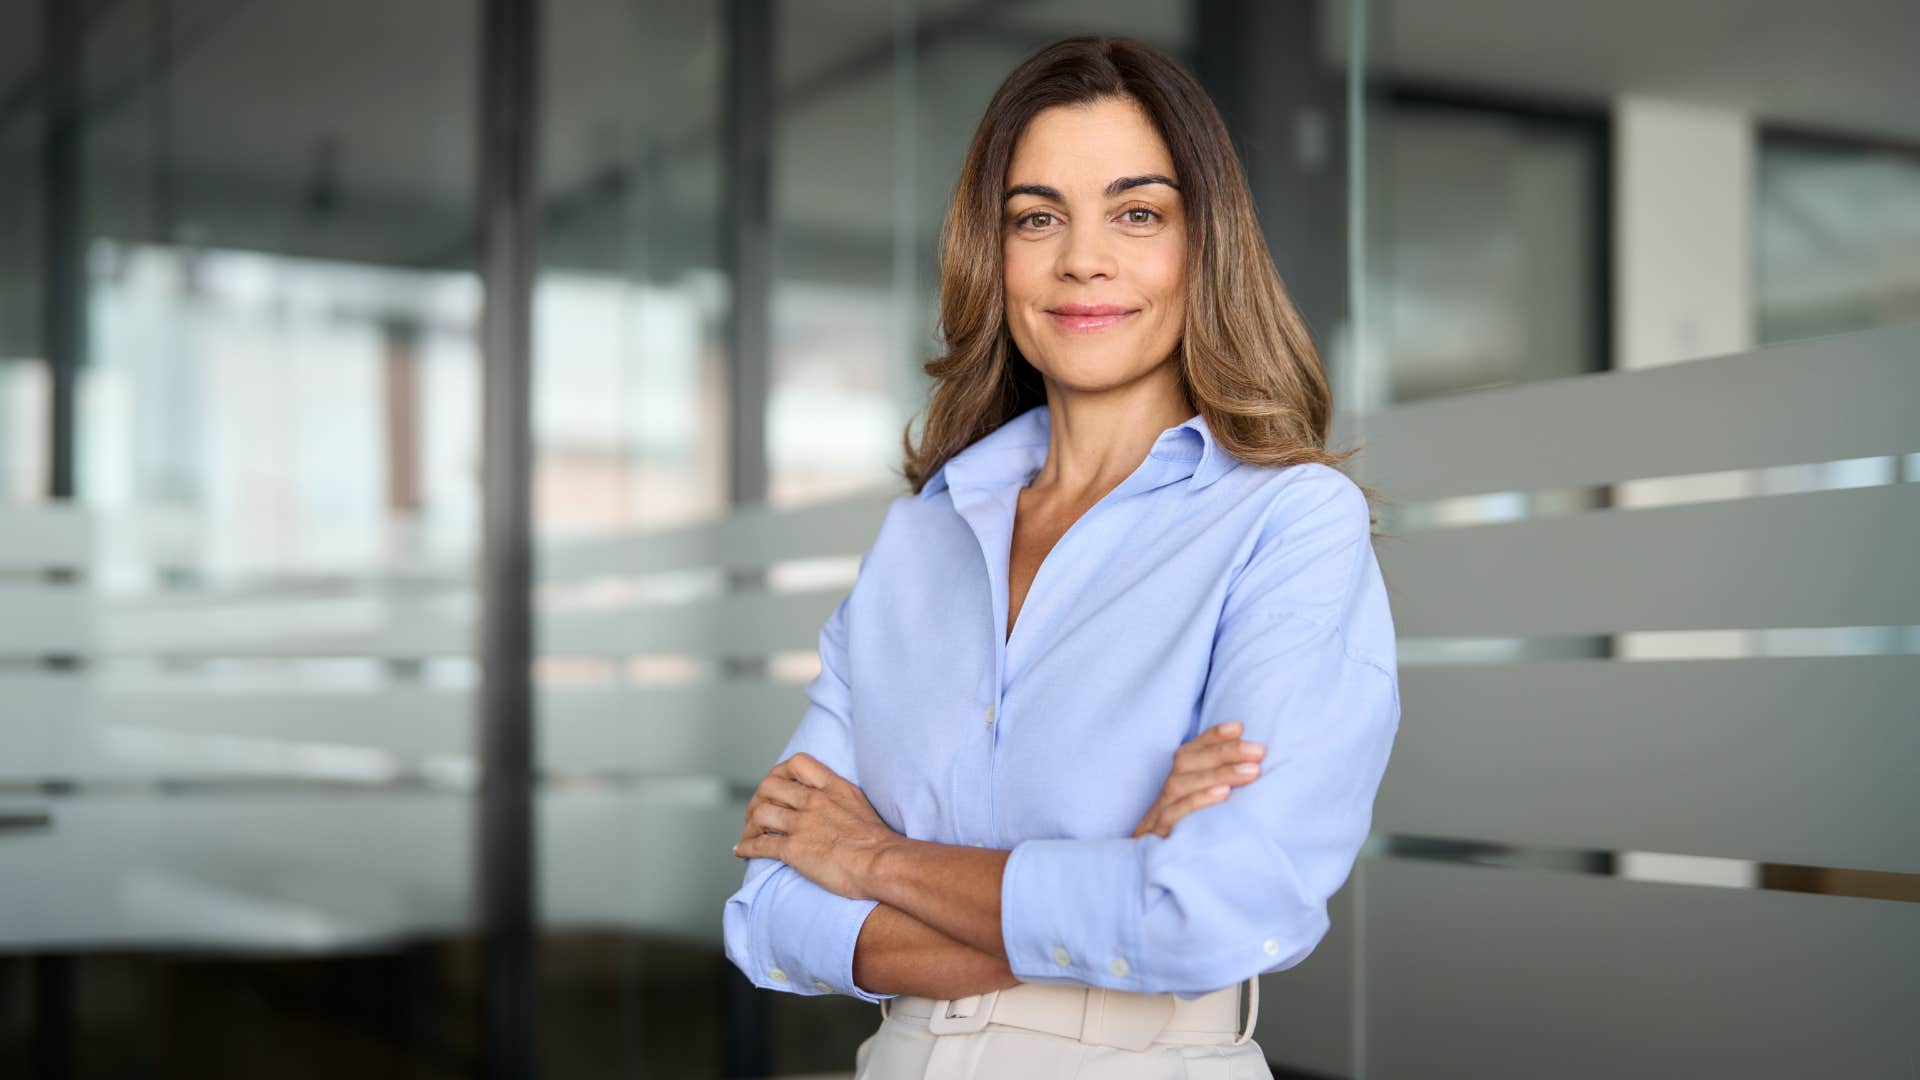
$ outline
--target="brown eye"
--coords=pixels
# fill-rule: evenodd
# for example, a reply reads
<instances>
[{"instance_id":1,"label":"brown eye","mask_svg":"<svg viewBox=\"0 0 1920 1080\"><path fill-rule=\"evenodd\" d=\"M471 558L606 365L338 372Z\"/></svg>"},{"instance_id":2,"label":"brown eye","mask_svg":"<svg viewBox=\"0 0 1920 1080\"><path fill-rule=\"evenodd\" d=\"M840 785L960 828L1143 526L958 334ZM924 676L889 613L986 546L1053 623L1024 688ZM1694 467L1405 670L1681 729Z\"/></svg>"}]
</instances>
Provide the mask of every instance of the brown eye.
<instances>
[{"instance_id":1,"label":"brown eye","mask_svg":"<svg viewBox=\"0 0 1920 1080\"><path fill-rule=\"evenodd\" d=\"M1159 215L1155 211L1144 208L1133 208L1123 212L1129 224L1143 225L1151 224L1153 219ZM1133 215L1141 215L1136 217Z\"/></svg>"},{"instance_id":2,"label":"brown eye","mask_svg":"<svg viewBox=\"0 0 1920 1080\"><path fill-rule=\"evenodd\" d=\"M1051 223L1053 217L1050 213L1042 211L1036 211L1022 217L1016 221L1016 225L1023 225L1029 223L1033 223L1035 227L1044 227Z\"/></svg>"}]
</instances>

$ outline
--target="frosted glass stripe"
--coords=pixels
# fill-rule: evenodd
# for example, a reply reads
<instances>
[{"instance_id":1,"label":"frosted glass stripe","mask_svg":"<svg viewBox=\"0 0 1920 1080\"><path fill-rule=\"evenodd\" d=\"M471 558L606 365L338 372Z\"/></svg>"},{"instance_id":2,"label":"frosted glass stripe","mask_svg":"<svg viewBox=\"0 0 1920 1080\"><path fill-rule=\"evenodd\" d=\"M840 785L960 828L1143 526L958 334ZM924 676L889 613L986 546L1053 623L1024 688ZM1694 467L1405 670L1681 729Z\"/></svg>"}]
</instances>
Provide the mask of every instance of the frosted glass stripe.
<instances>
[{"instance_id":1,"label":"frosted glass stripe","mask_svg":"<svg viewBox=\"0 0 1920 1080\"><path fill-rule=\"evenodd\" d=\"M0 947L16 951L149 945L285 952L325 951L367 945L405 935L470 931L473 803L468 795L439 791L324 794L278 790L181 796L90 796L49 800L32 810L51 818L51 829L7 834L7 870L0 877ZM643 788L548 792L539 795L540 904L543 928L617 928L719 945L718 910L739 880L739 866L725 850L739 835L742 806L725 801L689 805L651 798Z\"/></svg>"},{"instance_id":2,"label":"frosted glass stripe","mask_svg":"<svg viewBox=\"0 0 1920 1080\"><path fill-rule=\"evenodd\" d=\"M85 509L69 504L51 504L44 506L0 508L0 571L23 572L84 566L92 559L95 517Z\"/></svg>"},{"instance_id":3,"label":"frosted glass stripe","mask_svg":"<svg viewBox=\"0 0 1920 1080\"><path fill-rule=\"evenodd\" d=\"M94 782L262 777L379 782L472 754L474 698L470 690L399 685L368 690L234 691L183 686L167 689L118 687L86 673L0 672L0 783ZM808 704L800 686L757 678L661 686L539 688L538 760L544 772L631 776L711 776L739 785L756 783L771 766Z\"/></svg>"},{"instance_id":4,"label":"frosted glass stripe","mask_svg":"<svg viewBox=\"0 0 1920 1080\"><path fill-rule=\"evenodd\" d=\"M1412 668L1400 673L1405 714L1376 809L1376 830L1456 837L1535 846L1670 852L1761 861L1920 873L1920 787L1912 779L1920 747L1920 664L1905 656L1742 659L1630 664L1584 661Z\"/></svg>"},{"instance_id":5,"label":"frosted glass stripe","mask_svg":"<svg viewBox=\"0 0 1920 1080\"><path fill-rule=\"evenodd\" d=\"M1532 636L1630 631L1813 626L1903 626L1920 622L1920 571L1915 564L1915 537L1920 537L1920 486L1899 485L1628 511L1608 511L1491 525L1432 530L1380 542L1377 547L1393 605L1396 628L1402 636Z\"/></svg>"},{"instance_id":6,"label":"frosted glass stripe","mask_svg":"<svg viewBox=\"0 0 1920 1080\"><path fill-rule=\"evenodd\" d=\"M1363 972L1367 1074L1375 1078L1488 1075L1612 1078L1623 1076L1898 1076L1913 1065L1912 1018L1920 993L1920 905L1784 892L1720 890L1577 875L1391 859L1363 861L1365 944Z\"/></svg>"},{"instance_id":7,"label":"frosted glass stripe","mask_svg":"<svg viewBox=\"0 0 1920 1080\"><path fill-rule=\"evenodd\" d=\"M753 570L777 561L857 554L869 548L892 500L905 490L887 490L793 508L754 506L734 511L726 517L670 530L623 533L584 540L550 542L539 546L538 564L541 580L552 581L627 576L716 567L731 570Z\"/></svg>"},{"instance_id":8,"label":"frosted glass stripe","mask_svg":"<svg viewBox=\"0 0 1920 1080\"><path fill-rule=\"evenodd\" d=\"M1900 326L1775 345L1745 353L1645 369L1614 371L1454 395L1380 411L1363 418L1364 451L1353 460L1366 479L1399 501L1606 484L1626 480L1909 453L1920 446L1920 326ZM1336 429L1335 445L1352 445L1352 427Z\"/></svg>"}]
</instances>

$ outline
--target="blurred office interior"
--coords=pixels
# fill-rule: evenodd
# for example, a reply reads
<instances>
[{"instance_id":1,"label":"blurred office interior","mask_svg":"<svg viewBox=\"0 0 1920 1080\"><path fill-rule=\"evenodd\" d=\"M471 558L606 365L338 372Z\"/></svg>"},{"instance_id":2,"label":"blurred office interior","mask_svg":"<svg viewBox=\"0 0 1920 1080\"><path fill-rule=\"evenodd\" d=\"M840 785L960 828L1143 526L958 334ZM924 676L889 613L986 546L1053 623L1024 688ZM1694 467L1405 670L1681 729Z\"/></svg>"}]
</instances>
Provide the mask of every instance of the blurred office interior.
<instances>
[{"instance_id":1,"label":"blurred office interior","mask_svg":"<svg viewBox=\"0 0 1920 1080\"><path fill-rule=\"evenodd\" d=\"M846 589L899 478L901 435L927 400L921 362L936 353L937 233L971 131L995 85L1031 50L1070 33L1133 35L1190 63L1234 129L1276 261L1330 367L1355 474L1383 491L1381 548L1400 634L1403 723L1369 843L1309 960L1264 977L1258 1036L1278 1076L1905 1076L1920 1062L1920 568L1920 7L1907 0L1629 0L1608 4L1511 0L0 0L0 1075L49 1076L845 1076L878 1011L848 997L756 990L724 959L718 937L742 806L799 719L819 625ZM488 426L482 394L530 426L530 457ZM520 469L531 478L524 515L483 513Z\"/></svg>"}]
</instances>

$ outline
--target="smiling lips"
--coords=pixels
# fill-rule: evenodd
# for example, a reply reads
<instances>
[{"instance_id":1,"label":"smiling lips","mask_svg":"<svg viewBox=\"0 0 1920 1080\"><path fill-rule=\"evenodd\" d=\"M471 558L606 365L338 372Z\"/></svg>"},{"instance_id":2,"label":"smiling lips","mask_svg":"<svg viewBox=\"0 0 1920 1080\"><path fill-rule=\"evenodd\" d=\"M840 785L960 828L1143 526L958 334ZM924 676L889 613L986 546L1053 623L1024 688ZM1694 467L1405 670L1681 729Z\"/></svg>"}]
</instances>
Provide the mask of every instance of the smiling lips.
<instances>
[{"instance_id":1,"label":"smiling lips","mask_svg":"<svg viewBox=\"0 0 1920 1080\"><path fill-rule=\"evenodd\" d=\"M1073 332L1099 332L1118 324L1138 313L1138 309L1131 309L1119 305L1072 303L1048 309L1048 313L1058 327Z\"/></svg>"}]
</instances>

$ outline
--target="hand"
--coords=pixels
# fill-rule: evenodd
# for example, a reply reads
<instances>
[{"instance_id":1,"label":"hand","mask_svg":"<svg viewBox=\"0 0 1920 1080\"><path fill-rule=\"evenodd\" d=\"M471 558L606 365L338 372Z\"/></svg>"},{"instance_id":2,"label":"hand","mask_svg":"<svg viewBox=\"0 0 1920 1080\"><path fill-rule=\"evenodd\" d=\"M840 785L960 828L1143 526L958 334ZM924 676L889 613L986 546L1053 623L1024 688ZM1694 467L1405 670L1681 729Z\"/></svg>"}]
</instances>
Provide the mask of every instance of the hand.
<instances>
[{"instance_id":1,"label":"hand","mask_svg":"<svg viewBox=\"0 0 1920 1080\"><path fill-rule=\"evenodd\" d=\"M1132 834L1136 838L1151 833L1166 838L1177 821L1201 807L1225 800L1231 788L1249 783L1260 775L1258 762L1266 750L1261 744L1238 738L1242 726L1238 721L1219 724L1203 732L1175 750L1173 769L1156 800ZM1251 764L1251 771L1241 771L1241 765Z\"/></svg>"},{"instance_id":2,"label":"hand","mask_svg":"<svg viewBox=\"0 0 1920 1080\"><path fill-rule=\"evenodd\" d=\"M861 789L806 753L797 753L776 765L759 785L747 808L741 841L732 848L735 856L774 858L786 863L830 892L853 899L872 899L865 883L876 854L904 838L890 829L872 808Z\"/></svg>"}]
</instances>

